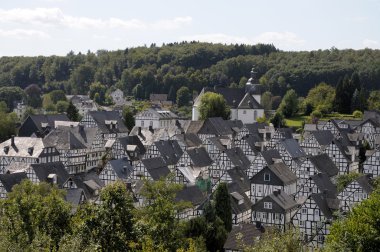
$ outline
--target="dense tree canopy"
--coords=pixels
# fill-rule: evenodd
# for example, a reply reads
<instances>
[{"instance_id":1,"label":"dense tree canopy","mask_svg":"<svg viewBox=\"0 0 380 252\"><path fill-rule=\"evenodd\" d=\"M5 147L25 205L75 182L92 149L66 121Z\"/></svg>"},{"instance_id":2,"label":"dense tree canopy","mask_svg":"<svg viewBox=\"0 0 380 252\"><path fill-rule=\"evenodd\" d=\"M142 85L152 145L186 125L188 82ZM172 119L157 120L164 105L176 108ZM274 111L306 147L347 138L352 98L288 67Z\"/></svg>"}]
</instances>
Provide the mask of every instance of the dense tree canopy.
<instances>
[{"instance_id":1,"label":"dense tree canopy","mask_svg":"<svg viewBox=\"0 0 380 252\"><path fill-rule=\"evenodd\" d=\"M290 89L292 90L287 91L281 102L281 103L278 109L278 112L282 113L285 117L291 117L295 115L298 110L298 97L295 91L296 90Z\"/></svg>"},{"instance_id":2,"label":"dense tree canopy","mask_svg":"<svg viewBox=\"0 0 380 252\"><path fill-rule=\"evenodd\" d=\"M198 108L200 116L200 119L204 120L211 117L221 117L224 119L228 119L230 115L230 109L227 104L223 96L222 95L211 92L206 92L201 98L200 104Z\"/></svg>"}]
</instances>

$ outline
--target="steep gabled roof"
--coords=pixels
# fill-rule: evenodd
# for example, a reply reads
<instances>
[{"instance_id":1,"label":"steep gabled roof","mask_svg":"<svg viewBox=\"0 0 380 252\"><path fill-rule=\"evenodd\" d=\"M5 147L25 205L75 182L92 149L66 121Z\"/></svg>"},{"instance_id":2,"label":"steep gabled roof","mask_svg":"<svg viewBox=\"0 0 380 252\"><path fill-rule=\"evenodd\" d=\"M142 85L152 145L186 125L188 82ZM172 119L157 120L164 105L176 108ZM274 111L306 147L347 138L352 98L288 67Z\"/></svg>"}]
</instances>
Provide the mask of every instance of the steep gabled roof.
<instances>
[{"instance_id":1,"label":"steep gabled roof","mask_svg":"<svg viewBox=\"0 0 380 252\"><path fill-rule=\"evenodd\" d=\"M229 123L227 121L220 117L212 117L214 118L210 118L206 119L201 128L197 133L200 134L208 134L220 136L223 135L229 135L233 134L233 132L231 128Z\"/></svg>"},{"instance_id":2,"label":"steep gabled roof","mask_svg":"<svg viewBox=\"0 0 380 252\"><path fill-rule=\"evenodd\" d=\"M161 140L154 143L160 154L160 155L165 161L167 165L176 165L183 154L183 152L178 143L176 140L171 140L161 141Z\"/></svg>"},{"instance_id":3,"label":"steep gabled roof","mask_svg":"<svg viewBox=\"0 0 380 252\"><path fill-rule=\"evenodd\" d=\"M371 177L371 175L367 174L362 176L361 176L355 179L357 182L367 194L369 194L373 192L374 188L372 184Z\"/></svg>"},{"instance_id":4,"label":"steep gabled roof","mask_svg":"<svg viewBox=\"0 0 380 252\"><path fill-rule=\"evenodd\" d=\"M68 150L81 149L85 149L88 147L78 139L72 131L74 131L73 127L60 127L56 129L55 129L48 134L43 140L46 146L53 147L55 147L59 150Z\"/></svg>"},{"instance_id":5,"label":"steep gabled roof","mask_svg":"<svg viewBox=\"0 0 380 252\"><path fill-rule=\"evenodd\" d=\"M187 149L187 152L194 167L206 167L212 164L212 162L213 162L204 146L199 148L195 147L197 148L191 148Z\"/></svg>"},{"instance_id":6,"label":"steep gabled roof","mask_svg":"<svg viewBox=\"0 0 380 252\"><path fill-rule=\"evenodd\" d=\"M326 153L324 153L322 154L313 156L309 156L309 158L312 163L317 169L318 171L322 173L326 173L329 177L334 176L338 174L339 170L335 164Z\"/></svg>"},{"instance_id":7,"label":"steep gabled roof","mask_svg":"<svg viewBox=\"0 0 380 252\"><path fill-rule=\"evenodd\" d=\"M228 235L227 239L224 244L224 248L227 252L227 250L236 251L240 251L241 249L241 245L243 244L246 246L253 246L255 242L265 231L265 229L263 228L257 228L255 224L248 223L241 223L241 224L233 226L231 231ZM241 239L240 237L241 234Z\"/></svg>"},{"instance_id":8,"label":"steep gabled roof","mask_svg":"<svg viewBox=\"0 0 380 252\"><path fill-rule=\"evenodd\" d=\"M177 134L175 137L177 140L178 141L182 142L186 147L200 147L198 146L202 145L202 140L196 134L192 133L185 133L183 134Z\"/></svg>"},{"instance_id":9,"label":"steep gabled roof","mask_svg":"<svg viewBox=\"0 0 380 252\"><path fill-rule=\"evenodd\" d=\"M65 200L70 203L74 206L78 206L81 202L81 199L82 195L86 195L84 194L84 190L81 188L71 188L66 190Z\"/></svg>"},{"instance_id":10,"label":"steep gabled roof","mask_svg":"<svg viewBox=\"0 0 380 252\"><path fill-rule=\"evenodd\" d=\"M237 184L244 192L249 191L251 187L250 188L251 184L249 179L245 172L239 167L235 167L226 171L230 178L231 178L232 182Z\"/></svg>"},{"instance_id":11,"label":"steep gabled roof","mask_svg":"<svg viewBox=\"0 0 380 252\"><path fill-rule=\"evenodd\" d=\"M263 109L262 105L253 97L248 93L247 92L241 101L238 106L238 109Z\"/></svg>"},{"instance_id":12,"label":"steep gabled roof","mask_svg":"<svg viewBox=\"0 0 380 252\"><path fill-rule=\"evenodd\" d=\"M283 139L279 141L292 158L299 158L306 157L307 154L305 152L299 144L295 139Z\"/></svg>"},{"instance_id":13,"label":"steep gabled roof","mask_svg":"<svg viewBox=\"0 0 380 252\"><path fill-rule=\"evenodd\" d=\"M328 219L332 219L333 217L333 213L337 210L339 209L339 199L335 198L337 197L333 197L328 193L320 193L316 194L311 194L309 197L316 203L318 207L322 212L324 216Z\"/></svg>"},{"instance_id":14,"label":"steep gabled roof","mask_svg":"<svg viewBox=\"0 0 380 252\"><path fill-rule=\"evenodd\" d=\"M294 183L297 181L297 176L291 171L287 165L281 162L280 163L276 163L269 165L268 166L269 169L286 185Z\"/></svg>"},{"instance_id":15,"label":"steep gabled roof","mask_svg":"<svg viewBox=\"0 0 380 252\"><path fill-rule=\"evenodd\" d=\"M273 210L271 209L265 209L264 206L263 202L273 201L273 202L279 206L282 210L281 212L284 213L298 206L298 204L294 199L293 197L280 190L276 190L271 194L266 196L257 202L252 206L252 210L256 211L273 212Z\"/></svg>"},{"instance_id":16,"label":"steep gabled roof","mask_svg":"<svg viewBox=\"0 0 380 252\"><path fill-rule=\"evenodd\" d=\"M261 154L265 160L268 165L270 165L274 163L274 159L281 160L282 160L282 158L278 150L274 149L269 149L271 150L262 151Z\"/></svg>"},{"instance_id":17,"label":"steep gabled roof","mask_svg":"<svg viewBox=\"0 0 380 252\"><path fill-rule=\"evenodd\" d=\"M319 131L312 131L311 133L315 138L318 143L322 146L325 146L331 144L334 138L334 135L330 132L332 131L326 130L321 130Z\"/></svg>"},{"instance_id":18,"label":"steep gabled roof","mask_svg":"<svg viewBox=\"0 0 380 252\"><path fill-rule=\"evenodd\" d=\"M104 188L104 182L100 179L95 170L91 170L89 171L84 173L78 174L73 175L72 179L77 187L83 189L85 195L87 199L96 199L98 196L96 192L98 192L103 186Z\"/></svg>"},{"instance_id":19,"label":"steep gabled roof","mask_svg":"<svg viewBox=\"0 0 380 252\"><path fill-rule=\"evenodd\" d=\"M193 206L197 206L203 204L207 199L207 194L206 194L199 189L198 186L194 185L189 185L191 186L185 186L181 191L177 192L177 194L175 200L178 201L186 201L191 202Z\"/></svg>"},{"instance_id":20,"label":"steep gabled roof","mask_svg":"<svg viewBox=\"0 0 380 252\"><path fill-rule=\"evenodd\" d=\"M234 183L229 183L227 184L229 195L230 193L230 199L232 212L235 214L239 214L247 211L251 209L252 205L251 201L245 193L245 192L238 184ZM239 200L242 200L241 204L239 204Z\"/></svg>"},{"instance_id":21,"label":"steep gabled roof","mask_svg":"<svg viewBox=\"0 0 380 252\"><path fill-rule=\"evenodd\" d=\"M239 167L244 170L246 170L248 169L250 165L250 161L249 160L240 147L235 147L233 148L224 150L227 156L230 160L234 166Z\"/></svg>"},{"instance_id":22,"label":"steep gabled roof","mask_svg":"<svg viewBox=\"0 0 380 252\"><path fill-rule=\"evenodd\" d=\"M118 138L118 139L120 143L126 151L127 149L128 151L128 146L137 146L137 150L140 155L144 155L146 151L145 147L144 146L140 140L138 136L134 135L130 135L128 136L122 137Z\"/></svg>"},{"instance_id":23,"label":"steep gabled roof","mask_svg":"<svg viewBox=\"0 0 380 252\"><path fill-rule=\"evenodd\" d=\"M93 118L101 132L106 134L113 133L127 133L129 132L127 128L124 124L119 114L119 112L115 111L89 111L88 114ZM116 122L117 125L116 128L114 123L112 129L108 124L107 126L107 122Z\"/></svg>"},{"instance_id":24,"label":"steep gabled roof","mask_svg":"<svg viewBox=\"0 0 380 252\"><path fill-rule=\"evenodd\" d=\"M66 170L62 162L52 162L48 163L45 163L31 164L31 167L34 171L38 179L43 182L49 182L49 175L54 174L58 175L57 176L57 183L59 187L62 187L64 183L68 180L70 176L68 172Z\"/></svg>"},{"instance_id":25,"label":"steep gabled roof","mask_svg":"<svg viewBox=\"0 0 380 252\"><path fill-rule=\"evenodd\" d=\"M115 160L110 160L109 162L110 166L116 174L119 179L127 179L133 171L133 168L130 163L128 159L127 157Z\"/></svg>"},{"instance_id":26,"label":"steep gabled roof","mask_svg":"<svg viewBox=\"0 0 380 252\"><path fill-rule=\"evenodd\" d=\"M166 177L170 172L169 168L168 168L166 163L162 157L154 157L156 158L143 159L142 162L145 167L147 171L153 179L154 180L158 180L162 177Z\"/></svg>"},{"instance_id":27,"label":"steep gabled roof","mask_svg":"<svg viewBox=\"0 0 380 252\"><path fill-rule=\"evenodd\" d=\"M210 88L212 87L206 87L204 88L204 92L212 92L217 93L222 95L226 101L227 105L231 107L232 108L236 108L241 100L242 100L245 94L246 94L245 89L246 88L229 88L214 86L216 87Z\"/></svg>"},{"instance_id":28,"label":"steep gabled roof","mask_svg":"<svg viewBox=\"0 0 380 252\"><path fill-rule=\"evenodd\" d=\"M327 174L323 173L319 173L310 177L309 179L313 180L316 185L320 191L327 191L331 193L332 195L336 195L338 194L336 185L331 181L329 176Z\"/></svg>"},{"instance_id":29,"label":"steep gabled roof","mask_svg":"<svg viewBox=\"0 0 380 252\"><path fill-rule=\"evenodd\" d=\"M25 172L15 172L17 173L5 174L0 174L0 181L4 188L7 192L11 192L14 185L19 184L25 179L29 179L28 178Z\"/></svg>"}]
</instances>

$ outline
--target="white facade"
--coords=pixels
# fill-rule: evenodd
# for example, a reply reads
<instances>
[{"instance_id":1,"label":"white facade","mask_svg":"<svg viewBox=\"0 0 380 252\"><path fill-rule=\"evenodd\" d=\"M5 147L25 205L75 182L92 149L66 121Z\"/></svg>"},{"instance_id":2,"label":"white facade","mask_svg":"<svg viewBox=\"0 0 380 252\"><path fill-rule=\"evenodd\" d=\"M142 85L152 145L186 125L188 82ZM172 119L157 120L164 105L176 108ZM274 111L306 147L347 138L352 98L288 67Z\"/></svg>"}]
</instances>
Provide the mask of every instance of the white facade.
<instances>
[{"instance_id":1,"label":"white facade","mask_svg":"<svg viewBox=\"0 0 380 252\"><path fill-rule=\"evenodd\" d=\"M163 128L167 128L175 125L175 123L178 118L179 117L170 111L158 110L153 109L149 109L138 113L135 117L135 126L141 127L143 128L147 128L151 127L153 129Z\"/></svg>"}]
</instances>

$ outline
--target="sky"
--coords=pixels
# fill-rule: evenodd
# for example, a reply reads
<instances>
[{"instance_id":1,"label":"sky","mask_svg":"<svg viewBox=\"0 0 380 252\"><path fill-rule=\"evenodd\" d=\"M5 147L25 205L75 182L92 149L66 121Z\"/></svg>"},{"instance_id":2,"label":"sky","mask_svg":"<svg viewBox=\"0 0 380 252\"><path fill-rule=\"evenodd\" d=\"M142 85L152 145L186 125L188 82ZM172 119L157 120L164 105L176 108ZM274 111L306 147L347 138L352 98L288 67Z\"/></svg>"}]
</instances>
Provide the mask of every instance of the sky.
<instances>
[{"instance_id":1,"label":"sky","mask_svg":"<svg viewBox=\"0 0 380 252\"><path fill-rule=\"evenodd\" d=\"M89 50L95 52L100 49L114 50L146 45L186 41L198 41L229 44L242 43L246 44L267 43L274 44L278 49L286 51L305 51L336 48L341 49L360 49L367 48L380 49L380 0L232 0L193 0L189 1L177 0L57 0L0 0L0 56L10 56L65 55L71 51L84 53Z\"/></svg>"}]
</instances>

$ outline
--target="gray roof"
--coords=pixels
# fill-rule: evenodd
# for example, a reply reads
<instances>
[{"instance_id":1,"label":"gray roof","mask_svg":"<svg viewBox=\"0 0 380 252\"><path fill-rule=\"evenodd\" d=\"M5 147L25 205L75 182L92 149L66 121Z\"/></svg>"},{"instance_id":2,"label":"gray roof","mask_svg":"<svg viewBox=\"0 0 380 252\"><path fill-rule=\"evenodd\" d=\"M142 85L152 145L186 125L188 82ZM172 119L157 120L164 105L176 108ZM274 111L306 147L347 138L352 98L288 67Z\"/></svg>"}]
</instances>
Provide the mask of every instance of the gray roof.
<instances>
[{"instance_id":1,"label":"gray roof","mask_svg":"<svg viewBox=\"0 0 380 252\"><path fill-rule=\"evenodd\" d=\"M311 133L315 138L318 143L322 146L328 145L331 144L334 138L334 136L331 132L330 130L322 130L318 131L312 131Z\"/></svg>"},{"instance_id":2,"label":"gray roof","mask_svg":"<svg viewBox=\"0 0 380 252\"><path fill-rule=\"evenodd\" d=\"M86 199L94 199L98 197L95 192L99 190L100 188L104 187L104 183L99 177L94 169L87 172L73 175L72 178L77 187L83 189Z\"/></svg>"},{"instance_id":3,"label":"gray roof","mask_svg":"<svg viewBox=\"0 0 380 252\"><path fill-rule=\"evenodd\" d=\"M281 160L282 158L278 150L274 149L269 149L271 150L262 151L261 154L265 160L268 165L270 165L274 163L274 159L278 159Z\"/></svg>"},{"instance_id":4,"label":"gray roof","mask_svg":"<svg viewBox=\"0 0 380 252\"><path fill-rule=\"evenodd\" d=\"M292 132L293 134L293 130L290 128L277 128L276 131L281 134L283 138L288 139L292 139L293 137Z\"/></svg>"},{"instance_id":5,"label":"gray roof","mask_svg":"<svg viewBox=\"0 0 380 252\"><path fill-rule=\"evenodd\" d=\"M188 124L185 132L187 133L191 133L198 134L198 133L202 128L205 121L201 120L197 121L190 121L190 123Z\"/></svg>"},{"instance_id":6,"label":"gray roof","mask_svg":"<svg viewBox=\"0 0 380 252\"><path fill-rule=\"evenodd\" d=\"M332 182L327 174L323 173L319 173L310 177L309 179L313 180L316 185L320 191L328 191L332 193L330 194L336 195L338 194L336 185Z\"/></svg>"},{"instance_id":7,"label":"gray roof","mask_svg":"<svg viewBox=\"0 0 380 252\"><path fill-rule=\"evenodd\" d=\"M254 122L256 123L246 124L244 125L248 130L250 134L259 133L259 129L264 129L266 128L264 127L269 125L266 123L262 123Z\"/></svg>"},{"instance_id":8,"label":"gray roof","mask_svg":"<svg viewBox=\"0 0 380 252\"><path fill-rule=\"evenodd\" d=\"M238 106L238 109L263 109L262 105L253 97L248 93L246 93L244 97L241 101Z\"/></svg>"},{"instance_id":9,"label":"gray roof","mask_svg":"<svg viewBox=\"0 0 380 252\"><path fill-rule=\"evenodd\" d=\"M202 140L196 134L192 133L184 133L182 134L178 134L174 137L178 140L177 141L181 142L187 147L197 147L201 145L202 145Z\"/></svg>"},{"instance_id":10,"label":"gray roof","mask_svg":"<svg viewBox=\"0 0 380 252\"><path fill-rule=\"evenodd\" d=\"M236 183L244 192L249 191L251 187L250 188L251 184L249 179L245 172L239 167L235 167L226 171L230 178L231 178L232 182Z\"/></svg>"},{"instance_id":11,"label":"gray roof","mask_svg":"<svg viewBox=\"0 0 380 252\"><path fill-rule=\"evenodd\" d=\"M133 145L137 146L137 151L139 155L144 155L146 151L146 149L138 136L134 135L131 135L127 136L118 138L119 141L123 148L126 150L129 148L127 147Z\"/></svg>"},{"instance_id":12,"label":"gray roof","mask_svg":"<svg viewBox=\"0 0 380 252\"><path fill-rule=\"evenodd\" d=\"M294 197L287 194L283 191L279 190L275 190L272 194L266 196L252 206L252 210L256 211L273 212L273 210L271 209L265 209L263 206L262 202L267 202L269 199L275 203L284 211L281 212L286 212L298 206L298 204L294 199Z\"/></svg>"},{"instance_id":13,"label":"gray roof","mask_svg":"<svg viewBox=\"0 0 380 252\"><path fill-rule=\"evenodd\" d=\"M207 139L210 142L216 147L220 150L218 151L223 151L227 149L227 146L231 144L232 143L232 139L230 137L224 136L218 136L216 137L211 137Z\"/></svg>"},{"instance_id":14,"label":"gray roof","mask_svg":"<svg viewBox=\"0 0 380 252\"><path fill-rule=\"evenodd\" d=\"M230 198L232 213L237 214L245 212L249 210L251 210L252 204L251 200L248 197L245 193L245 192L238 184L234 183L229 183L227 184L229 195L230 193ZM238 200L235 196L239 196L239 198L244 199L242 204L239 204Z\"/></svg>"},{"instance_id":15,"label":"gray roof","mask_svg":"<svg viewBox=\"0 0 380 252\"><path fill-rule=\"evenodd\" d=\"M43 151L43 150L45 146L43 141L41 138L31 137L14 137L14 143L12 146L12 139L9 139L5 141L0 144L0 156L19 157L27 157L38 158ZM29 152L29 148L33 148L33 152Z\"/></svg>"},{"instance_id":16,"label":"gray roof","mask_svg":"<svg viewBox=\"0 0 380 252\"><path fill-rule=\"evenodd\" d=\"M110 160L109 163L110 166L116 174L119 179L127 179L133 171L133 168L130 163L128 159L127 157L115 160Z\"/></svg>"},{"instance_id":17,"label":"gray roof","mask_svg":"<svg viewBox=\"0 0 380 252\"><path fill-rule=\"evenodd\" d=\"M59 187L62 187L64 183L68 180L70 176L66 169L65 168L62 162L51 162L49 163L45 163L31 164L31 167L34 171L36 175L39 180L45 182L49 182L49 180L48 176L51 174L56 174L57 176L57 183Z\"/></svg>"},{"instance_id":18,"label":"gray roof","mask_svg":"<svg viewBox=\"0 0 380 252\"><path fill-rule=\"evenodd\" d=\"M183 154L183 152L178 143L176 140L169 140L163 141L161 140L154 143L160 154L160 155L165 161L167 165L176 165Z\"/></svg>"},{"instance_id":19,"label":"gray roof","mask_svg":"<svg viewBox=\"0 0 380 252\"><path fill-rule=\"evenodd\" d=\"M53 129L55 125L54 121L70 121L70 119L64 114L51 114L47 115L41 114L37 114L39 115L29 115L30 118L34 123L40 132L40 133L44 132L46 127L42 127L43 124L47 124L47 126L51 129Z\"/></svg>"},{"instance_id":20,"label":"gray roof","mask_svg":"<svg viewBox=\"0 0 380 252\"><path fill-rule=\"evenodd\" d=\"M127 128L121 118L119 112L115 111L89 111L88 114L93 118L101 132L106 134L113 133L127 133L129 132ZM116 121L117 123L117 127L112 127L107 126L107 121Z\"/></svg>"},{"instance_id":21,"label":"gray roof","mask_svg":"<svg viewBox=\"0 0 380 252\"><path fill-rule=\"evenodd\" d=\"M292 158L301 158L306 156L307 155L300 145L299 144L295 139L283 139L278 142L281 143Z\"/></svg>"},{"instance_id":22,"label":"gray roof","mask_svg":"<svg viewBox=\"0 0 380 252\"><path fill-rule=\"evenodd\" d=\"M339 208L339 199L338 199L335 197L330 197L332 196L328 193L320 193L316 194L312 194L309 196L317 205L322 212L324 216L328 219L332 219L333 217L333 212L338 210Z\"/></svg>"},{"instance_id":23,"label":"gray roof","mask_svg":"<svg viewBox=\"0 0 380 252\"><path fill-rule=\"evenodd\" d=\"M355 179L362 188L367 194L369 194L373 192L374 188L372 184L372 179L371 181L372 176L368 174L361 176Z\"/></svg>"},{"instance_id":24,"label":"gray roof","mask_svg":"<svg viewBox=\"0 0 380 252\"><path fill-rule=\"evenodd\" d=\"M59 150L68 150L81 149L85 149L88 147L78 139L72 131L74 131L73 127L60 127L50 132L43 140L46 146L53 146L57 148Z\"/></svg>"},{"instance_id":25,"label":"gray roof","mask_svg":"<svg viewBox=\"0 0 380 252\"><path fill-rule=\"evenodd\" d=\"M66 190L65 200L70 203L74 206L76 206L80 204L81 202L82 193L84 196L84 190L80 188L71 188Z\"/></svg>"},{"instance_id":26,"label":"gray roof","mask_svg":"<svg viewBox=\"0 0 380 252\"><path fill-rule=\"evenodd\" d=\"M265 228L257 228L255 224L252 224L242 223L240 224L232 227L232 229L227 238L224 244L224 250L240 251L242 248L242 243L246 246L253 246L256 240L265 232ZM242 237L238 239L238 237L241 233Z\"/></svg>"},{"instance_id":27,"label":"gray roof","mask_svg":"<svg viewBox=\"0 0 380 252\"><path fill-rule=\"evenodd\" d=\"M226 148L225 152L228 158L229 158L233 165L234 166L240 167L241 169L246 170L248 169L250 165L250 161L249 160L244 153L240 147L233 147L235 148L227 149Z\"/></svg>"},{"instance_id":28,"label":"gray roof","mask_svg":"<svg viewBox=\"0 0 380 252\"><path fill-rule=\"evenodd\" d=\"M313 156L309 156L309 158L312 163L317 169L320 172L325 173L331 177L332 176L334 176L338 174L339 170L335 164L326 153L324 153L322 154Z\"/></svg>"},{"instance_id":29,"label":"gray roof","mask_svg":"<svg viewBox=\"0 0 380 252\"><path fill-rule=\"evenodd\" d=\"M154 157L156 158L144 159L142 161L143 165L144 165L147 171L153 179L154 180L158 180L162 177L166 177L170 172L169 168L168 168L166 163L162 157Z\"/></svg>"},{"instance_id":30,"label":"gray roof","mask_svg":"<svg viewBox=\"0 0 380 252\"><path fill-rule=\"evenodd\" d=\"M203 193L196 185L192 185L190 186L186 186L181 190L178 192L177 193L175 200L178 201L186 201L191 202L193 206L198 206L204 203L207 199L207 194Z\"/></svg>"},{"instance_id":31,"label":"gray roof","mask_svg":"<svg viewBox=\"0 0 380 252\"><path fill-rule=\"evenodd\" d=\"M297 181L297 177L291 170L287 165L282 162L278 163L276 163L269 165L268 166L268 167L284 184L285 185L291 184Z\"/></svg>"},{"instance_id":32,"label":"gray roof","mask_svg":"<svg viewBox=\"0 0 380 252\"><path fill-rule=\"evenodd\" d=\"M165 136L169 136L166 128L163 128L151 130L148 128L144 128L136 126L130 131L130 136L137 136L145 147L149 147L150 146L155 142L165 138Z\"/></svg>"},{"instance_id":33,"label":"gray roof","mask_svg":"<svg viewBox=\"0 0 380 252\"><path fill-rule=\"evenodd\" d=\"M227 105L231 107L232 108L236 108L245 95L245 93L246 95L245 88L229 88L214 86L216 87L206 87L204 88L204 92L212 92L220 94L225 98Z\"/></svg>"},{"instance_id":34,"label":"gray roof","mask_svg":"<svg viewBox=\"0 0 380 252\"><path fill-rule=\"evenodd\" d=\"M197 148L191 148L187 149L187 152L194 167L204 167L208 166L212 164L212 160L209 155L205 148L206 147L201 147Z\"/></svg>"},{"instance_id":35,"label":"gray roof","mask_svg":"<svg viewBox=\"0 0 380 252\"><path fill-rule=\"evenodd\" d=\"M15 172L17 173L5 174L0 174L0 181L4 188L7 192L11 192L14 185L19 184L25 179L29 179L28 178L25 172Z\"/></svg>"},{"instance_id":36,"label":"gray roof","mask_svg":"<svg viewBox=\"0 0 380 252\"><path fill-rule=\"evenodd\" d=\"M201 128L197 133L200 134L208 134L220 136L223 135L229 135L233 134L233 132L230 125L227 121L220 117L212 117L214 118L210 118L206 119Z\"/></svg>"}]
</instances>

